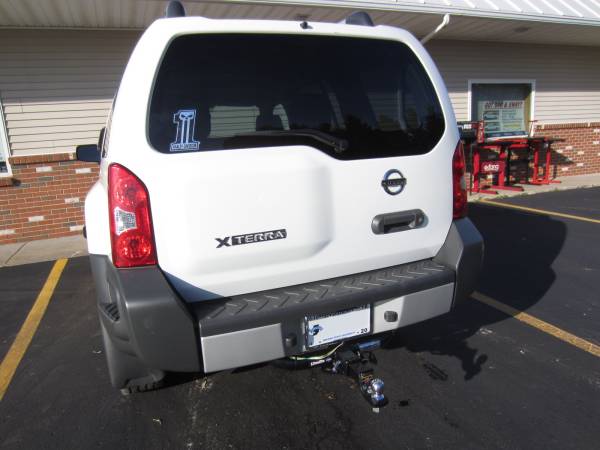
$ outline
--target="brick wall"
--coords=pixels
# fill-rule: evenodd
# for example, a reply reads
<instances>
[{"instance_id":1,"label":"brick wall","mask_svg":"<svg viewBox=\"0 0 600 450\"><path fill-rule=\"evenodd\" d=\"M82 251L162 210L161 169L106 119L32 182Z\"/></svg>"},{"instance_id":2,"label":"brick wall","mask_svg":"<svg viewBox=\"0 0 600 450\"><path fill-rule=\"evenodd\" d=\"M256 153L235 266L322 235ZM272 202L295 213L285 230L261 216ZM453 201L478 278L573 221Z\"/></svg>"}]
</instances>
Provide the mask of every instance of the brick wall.
<instances>
[{"instance_id":1,"label":"brick wall","mask_svg":"<svg viewBox=\"0 0 600 450\"><path fill-rule=\"evenodd\" d=\"M72 153L14 157L9 159L13 174L13 178L0 178L0 244L10 243L80 234L84 225L83 208L85 197L91 186L98 177L98 165L78 162Z\"/></svg>"},{"instance_id":2,"label":"brick wall","mask_svg":"<svg viewBox=\"0 0 600 450\"><path fill-rule=\"evenodd\" d=\"M595 122L591 123L551 124L538 127L536 133L538 134L557 137L565 139L565 142L555 143L553 147L552 159L554 164L556 164L556 176L579 175L595 173L600 173L600 122Z\"/></svg>"}]
</instances>

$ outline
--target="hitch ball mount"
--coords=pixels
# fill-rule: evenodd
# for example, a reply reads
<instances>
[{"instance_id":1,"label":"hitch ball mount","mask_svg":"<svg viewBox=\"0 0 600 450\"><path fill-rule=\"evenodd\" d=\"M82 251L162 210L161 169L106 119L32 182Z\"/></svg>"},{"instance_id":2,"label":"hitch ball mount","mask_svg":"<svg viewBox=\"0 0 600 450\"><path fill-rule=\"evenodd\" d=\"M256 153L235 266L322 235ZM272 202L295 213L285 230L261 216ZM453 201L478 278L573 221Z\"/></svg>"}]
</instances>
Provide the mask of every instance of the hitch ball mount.
<instances>
[{"instance_id":1,"label":"hitch ball mount","mask_svg":"<svg viewBox=\"0 0 600 450\"><path fill-rule=\"evenodd\" d=\"M333 374L339 374L348 376L356 380L360 388L361 393L372 407L374 412L379 412L379 408L384 406L389 402L383 393L384 383L382 379L375 377L373 365L377 363L373 350L379 348L381 344L381 340L373 340L355 344L351 346L344 346L335 352L333 356L323 361L323 369Z\"/></svg>"}]
</instances>

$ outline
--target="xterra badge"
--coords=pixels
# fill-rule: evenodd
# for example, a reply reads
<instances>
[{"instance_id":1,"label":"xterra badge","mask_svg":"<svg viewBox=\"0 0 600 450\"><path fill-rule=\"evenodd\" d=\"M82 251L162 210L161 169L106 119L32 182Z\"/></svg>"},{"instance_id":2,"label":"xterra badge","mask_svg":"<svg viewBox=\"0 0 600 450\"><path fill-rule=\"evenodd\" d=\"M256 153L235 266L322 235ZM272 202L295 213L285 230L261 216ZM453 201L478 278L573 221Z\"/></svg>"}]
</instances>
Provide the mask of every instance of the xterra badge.
<instances>
[{"instance_id":1,"label":"xterra badge","mask_svg":"<svg viewBox=\"0 0 600 450\"><path fill-rule=\"evenodd\" d=\"M405 186L407 181L399 170L395 169L391 169L386 172L381 182L381 186L382 186L385 192L391 195L396 195L402 192Z\"/></svg>"},{"instance_id":2,"label":"xterra badge","mask_svg":"<svg viewBox=\"0 0 600 450\"><path fill-rule=\"evenodd\" d=\"M275 230L241 235L229 236L222 238L214 238L218 243L217 248L246 244L269 241L288 238L286 229L278 229L280 230Z\"/></svg>"}]
</instances>

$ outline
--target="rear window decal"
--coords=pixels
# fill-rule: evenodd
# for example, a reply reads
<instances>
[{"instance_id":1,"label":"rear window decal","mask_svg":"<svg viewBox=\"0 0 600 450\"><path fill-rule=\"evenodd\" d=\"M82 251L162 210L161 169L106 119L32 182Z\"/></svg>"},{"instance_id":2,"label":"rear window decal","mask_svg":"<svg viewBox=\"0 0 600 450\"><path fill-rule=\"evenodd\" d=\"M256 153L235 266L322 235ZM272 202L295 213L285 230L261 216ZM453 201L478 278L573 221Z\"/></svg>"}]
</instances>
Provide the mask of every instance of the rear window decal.
<instances>
[{"instance_id":1,"label":"rear window decal","mask_svg":"<svg viewBox=\"0 0 600 450\"><path fill-rule=\"evenodd\" d=\"M190 109L183 109L176 112L173 117L173 123L177 125L175 141L170 144L170 151L182 151L199 150L200 142L194 139L195 126L196 110Z\"/></svg>"}]
</instances>

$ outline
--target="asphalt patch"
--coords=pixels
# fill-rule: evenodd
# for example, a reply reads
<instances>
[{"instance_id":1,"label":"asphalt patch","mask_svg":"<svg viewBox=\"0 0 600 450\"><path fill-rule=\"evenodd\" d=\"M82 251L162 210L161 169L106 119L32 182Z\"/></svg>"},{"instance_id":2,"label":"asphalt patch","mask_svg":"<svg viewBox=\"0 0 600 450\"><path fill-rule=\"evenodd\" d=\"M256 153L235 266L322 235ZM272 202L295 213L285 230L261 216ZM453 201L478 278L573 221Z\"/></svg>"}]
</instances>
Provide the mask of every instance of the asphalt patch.
<instances>
[{"instance_id":1,"label":"asphalt patch","mask_svg":"<svg viewBox=\"0 0 600 450\"><path fill-rule=\"evenodd\" d=\"M53 262L45 262L36 264L0 268L0 361L4 358L35 301L51 269Z\"/></svg>"},{"instance_id":2,"label":"asphalt patch","mask_svg":"<svg viewBox=\"0 0 600 450\"><path fill-rule=\"evenodd\" d=\"M539 209L600 220L600 187L586 188L542 193L533 195L525 195L499 199L493 201L515 205Z\"/></svg>"}]
</instances>

